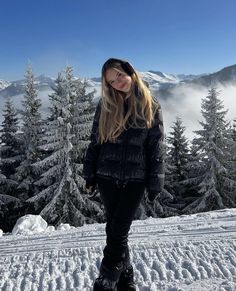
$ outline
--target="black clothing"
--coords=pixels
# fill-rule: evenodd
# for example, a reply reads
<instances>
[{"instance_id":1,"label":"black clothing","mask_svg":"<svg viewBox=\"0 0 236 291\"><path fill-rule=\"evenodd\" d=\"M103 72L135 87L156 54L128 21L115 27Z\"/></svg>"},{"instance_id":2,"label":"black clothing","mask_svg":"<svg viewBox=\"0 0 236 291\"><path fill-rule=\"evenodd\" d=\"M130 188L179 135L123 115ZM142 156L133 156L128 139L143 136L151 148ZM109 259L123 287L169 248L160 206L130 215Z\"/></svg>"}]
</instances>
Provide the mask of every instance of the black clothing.
<instances>
[{"instance_id":1,"label":"black clothing","mask_svg":"<svg viewBox=\"0 0 236 291\"><path fill-rule=\"evenodd\" d=\"M111 280L106 277L102 275L98 275L100 276L95 280L93 288L93 291L114 291L118 290L116 288L116 281Z\"/></svg>"},{"instance_id":2,"label":"black clothing","mask_svg":"<svg viewBox=\"0 0 236 291\"><path fill-rule=\"evenodd\" d=\"M125 268L123 272L121 274L119 280L117 284L117 291L136 291L136 289L134 281L134 273L133 268L134 267L130 266L126 268Z\"/></svg>"},{"instance_id":3,"label":"black clothing","mask_svg":"<svg viewBox=\"0 0 236 291\"><path fill-rule=\"evenodd\" d=\"M129 181L144 181L147 189L148 193L152 193L152 197L162 191L164 184L164 152L163 143L164 137L162 113L160 106L154 115L154 123L151 129L129 128L121 133L115 142L106 142L101 145L98 141L98 133L99 119L101 108L101 99L97 106L94 118L91 135L91 141L88 147L84 161L83 173L82 174L88 185L95 185L97 176L109 179L115 179L125 184Z\"/></svg>"},{"instance_id":4,"label":"black clothing","mask_svg":"<svg viewBox=\"0 0 236 291\"><path fill-rule=\"evenodd\" d=\"M104 255L100 268L100 275L96 280L94 286L94 290L105 290L104 285L108 284L109 286L116 283L121 287L126 286L125 290L136 290L133 280L133 275L128 246L128 234L135 212L139 205L144 193L145 186L144 182L137 182L129 181L126 185L118 183L119 181L111 180L98 177L97 182L99 190L105 209L107 221L106 228L106 245L103 251ZM111 288L108 290L116 290Z\"/></svg>"},{"instance_id":5,"label":"black clothing","mask_svg":"<svg viewBox=\"0 0 236 291\"><path fill-rule=\"evenodd\" d=\"M130 76L132 76L135 72L134 68L133 67L128 61L120 59L112 58L111 58L107 60L104 64L102 68L102 75L105 75L105 73L107 70L111 65L112 64L116 63L120 64L121 67L124 71L125 72Z\"/></svg>"},{"instance_id":6,"label":"black clothing","mask_svg":"<svg viewBox=\"0 0 236 291\"><path fill-rule=\"evenodd\" d=\"M125 186L119 185L115 181L106 179L98 178L97 183L98 183L98 187L105 209L107 221L106 228L106 236L107 234L106 246L104 250L104 256L103 263L107 266L111 267L115 265L121 261L129 261L128 240L128 233L135 213L138 207L143 196L145 187L144 182L137 182L129 181Z\"/></svg>"},{"instance_id":7,"label":"black clothing","mask_svg":"<svg viewBox=\"0 0 236 291\"><path fill-rule=\"evenodd\" d=\"M162 190L164 185L164 153L163 142L164 138L162 114L160 106L156 111L154 118L154 124L150 129L144 128L134 128L130 127L122 132L114 142L107 142L100 144L98 140L99 120L101 109L101 99L96 109L91 135L91 141L86 153L82 175L86 181L86 188L93 185L93 190L97 184L105 209L107 219L106 230L107 239L104 251L104 256L100 268L100 275L96 280L94 286L94 290L114 290L114 285L121 279L120 286L129 286L129 290L135 290L135 285L133 281L133 270L130 262L128 244L128 233L135 213L143 197L145 188L147 189L150 199L154 199ZM127 104L124 102L124 111L127 112ZM125 275L121 272L126 270L131 270Z\"/></svg>"}]
</instances>

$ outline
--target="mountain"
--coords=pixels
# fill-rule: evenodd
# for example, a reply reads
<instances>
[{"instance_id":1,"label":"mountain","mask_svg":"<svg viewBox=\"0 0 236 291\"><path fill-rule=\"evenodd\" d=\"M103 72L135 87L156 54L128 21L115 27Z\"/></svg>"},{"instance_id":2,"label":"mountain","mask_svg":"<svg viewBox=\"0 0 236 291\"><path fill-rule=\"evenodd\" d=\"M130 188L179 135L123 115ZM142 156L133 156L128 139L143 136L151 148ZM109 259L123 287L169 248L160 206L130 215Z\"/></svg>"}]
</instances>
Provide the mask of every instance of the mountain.
<instances>
[{"instance_id":1,"label":"mountain","mask_svg":"<svg viewBox=\"0 0 236 291\"><path fill-rule=\"evenodd\" d=\"M192 80L199 78L199 77L204 75L206 74L195 75L191 74L187 75L183 74L166 74L159 71L154 71L150 70L149 72L159 76L162 83L164 81L169 82L179 82L183 81Z\"/></svg>"},{"instance_id":2,"label":"mountain","mask_svg":"<svg viewBox=\"0 0 236 291\"><path fill-rule=\"evenodd\" d=\"M209 87L213 84L222 83L220 84L228 83L236 81L236 65L232 65L224 68L217 72L209 74L205 74L195 75L191 74L187 75L183 74L168 74L158 71L151 70L147 72L142 72L140 73L143 79L148 82L150 86L154 91L159 90L168 89L180 84L197 84L205 87ZM14 96L20 94L24 93L24 80L15 81L11 82L0 80L0 97ZM40 76L36 77L36 81L37 87L39 91L50 90L54 85L54 79L41 74ZM95 77L87 80L89 88L96 88L97 91L101 84L101 77Z\"/></svg>"},{"instance_id":3,"label":"mountain","mask_svg":"<svg viewBox=\"0 0 236 291\"><path fill-rule=\"evenodd\" d=\"M0 81L0 91L8 87L11 83L7 81L1 80Z\"/></svg>"},{"instance_id":4,"label":"mountain","mask_svg":"<svg viewBox=\"0 0 236 291\"><path fill-rule=\"evenodd\" d=\"M183 74L168 74L158 71L151 70L147 72L140 72L141 77L149 84L150 88L154 95L158 94L160 99L172 98L174 90L171 90L180 86L191 85L196 85L209 88L210 86L215 85L219 83L221 84L236 83L236 65L232 65L224 68L220 71L209 74L192 75L192 74L187 75ZM0 97L12 97L24 94L24 80L15 81L11 82L5 81L0 80ZM41 75L36 78L36 82L37 88L39 92L39 98L41 94L45 96L45 92L51 92L54 85L54 79L43 75ZM88 89L89 92L95 90L95 99L97 100L101 95L101 77L95 77L93 78L87 79Z\"/></svg>"},{"instance_id":5,"label":"mountain","mask_svg":"<svg viewBox=\"0 0 236 291\"><path fill-rule=\"evenodd\" d=\"M190 74L187 75L183 74L176 74L178 75L173 75L180 81L184 81L182 82L186 81L190 81L198 78L202 76L204 76L207 74L202 74L198 75Z\"/></svg>"},{"instance_id":6,"label":"mountain","mask_svg":"<svg viewBox=\"0 0 236 291\"><path fill-rule=\"evenodd\" d=\"M146 73L143 73L143 79L147 81L150 85L150 87L154 95L157 95L159 99L165 100L168 99L175 98L176 90L173 89L181 88L182 92L186 91L186 86L191 87L197 87L196 86L208 89L213 86L217 87L218 86L222 85L226 86L228 84L236 84L236 65L232 65L224 68L220 71L209 74L191 75L177 74L179 75L170 74L168 75L160 72L150 71Z\"/></svg>"},{"instance_id":7,"label":"mountain","mask_svg":"<svg viewBox=\"0 0 236 291\"><path fill-rule=\"evenodd\" d=\"M224 85L230 83L235 83L236 81L236 65L231 65L233 66L228 66L217 72L202 76L193 80L188 81L188 83L190 83L200 85L204 87L207 87L214 86L220 83Z\"/></svg>"},{"instance_id":8,"label":"mountain","mask_svg":"<svg viewBox=\"0 0 236 291\"><path fill-rule=\"evenodd\" d=\"M25 80L17 80L19 81L14 81L10 83L9 82L5 82L9 84L6 86L1 90L1 84L0 87L0 97L12 97L24 93L24 90ZM36 86L39 91L43 91L46 90L51 89L54 84L54 79L45 76L45 75L41 75L35 78L35 82Z\"/></svg>"},{"instance_id":9,"label":"mountain","mask_svg":"<svg viewBox=\"0 0 236 291\"><path fill-rule=\"evenodd\" d=\"M231 120L235 119L236 113L234 103L234 97L236 93L236 65L232 65L216 72L209 74L194 75L174 74L168 74L158 71L152 70L145 72L140 72L141 77L148 83L152 94L159 100L162 105L163 109L165 124L165 130L167 134L171 131L172 123L175 117L181 117L186 129L186 135L190 141L194 136L194 131L199 129L199 125L198 120L202 119L200 106L201 100L207 93L212 84L221 91L221 96L226 109L229 108L227 119ZM2 87L0 87L0 128L3 120L2 110L5 104L4 96L11 96L14 104L17 109L21 109L24 92L24 80L21 80L12 82L2 81ZM36 82L39 90L38 95L42 102L42 106L41 110L43 118L48 117L50 102L48 95L52 93L52 88L54 85L54 79L42 75L36 78ZM94 77L86 80L88 85L87 92L95 91L94 100L94 104L100 99L101 93L101 77Z\"/></svg>"},{"instance_id":10,"label":"mountain","mask_svg":"<svg viewBox=\"0 0 236 291\"><path fill-rule=\"evenodd\" d=\"M175 83L179 81L177 77L176 79L176 76L172 74L168 74L158 71L153 71L151 70L146 73L145 74L145 75L149 75L152 78L158 82L163 83L169 82L173 82Z\"/></svg>"},{"instance_id":11,"label":"mountain","mask_svg":"<svg viewBox=\"0 0 236 291\"><path fill-rule=\"evenodd\" d=\"M188 75L182 74L167 74L157 71L150 71L143 74L143 78L151 85L149 86L162 89L165 88L173 87L173 85L188 84L195 84L200 85L204 87L209 87L213 85L221 84L225 85L229 83L236 83L236 65L232 65L224 68L222 70L212 73L208 74L192 75L193 74Z\"/></svg>"}]
</instances>

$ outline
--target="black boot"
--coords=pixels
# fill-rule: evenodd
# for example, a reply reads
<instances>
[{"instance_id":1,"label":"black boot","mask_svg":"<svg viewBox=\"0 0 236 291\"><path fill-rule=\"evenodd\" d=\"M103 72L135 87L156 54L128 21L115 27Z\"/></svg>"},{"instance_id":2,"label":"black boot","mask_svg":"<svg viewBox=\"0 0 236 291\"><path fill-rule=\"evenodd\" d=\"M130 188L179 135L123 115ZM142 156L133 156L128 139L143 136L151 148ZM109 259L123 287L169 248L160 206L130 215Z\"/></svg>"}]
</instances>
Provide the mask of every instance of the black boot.
<instances>
[{"instance_id":1,"label":"black boot","mask_svg":"<svg viewBox=\"0 0 236 291\"><path fill-rule=\"evenodd\" d=\"M93 291L114 291L118 290L116 288L116 283L118 282L114 281L113 281L107 278L102 275L100 275L95 281L93 289Z\"/></svg>"},{"instance_id":2,"label":"black boot","mask_svg":"<svg viewBox=\"0 0 236 291\"><path fill-rule=\"evenodd\" d=\"M120 276L120 278L117 284L117 291L136 291L136 287L134 281L134 274L132 265L130 265L124 270L123 270Z\"/></svg>"},{"instance_id":3,"label":"black boot","mask_svg":"<svg viewBox=\"0 0 236 291\"><path fill-rule=\"evenodd\" d=\"M104 264L104 263L101 264L99 277L96 279L94 284L93 291L117 291L116 287L118 280L119 282L120 275L123 269L123 262L116 265L117 266L107 267Z\"/></svg>"}]
</instances>

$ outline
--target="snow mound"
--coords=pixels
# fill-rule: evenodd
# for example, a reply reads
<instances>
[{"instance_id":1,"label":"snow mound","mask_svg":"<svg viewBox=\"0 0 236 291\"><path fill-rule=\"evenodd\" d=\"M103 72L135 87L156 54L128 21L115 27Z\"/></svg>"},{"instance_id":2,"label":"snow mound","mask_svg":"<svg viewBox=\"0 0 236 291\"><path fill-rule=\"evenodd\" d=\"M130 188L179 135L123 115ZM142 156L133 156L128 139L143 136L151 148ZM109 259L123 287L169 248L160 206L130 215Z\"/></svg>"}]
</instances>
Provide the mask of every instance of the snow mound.
<instances>
[{"instance_id":1,"label":"snow mound","mask_svg":"<svg viewBox=\"0 0 236 291\"><path fill-rule=\"evenodd\" d=\"M68 224L60 224L57 228L57 230L68 230L76 228L72 226L71 226Z\"/></svg>"},{"instance_id":2,"label":"snow mound","mask_svg":"<svg viewBox=\"0 0 236 291\"><path fill-rule=\"evenodd\" d=\"M3 236L3 232L0 228L0 237Z\"/></svg>"},{"instance_id":3,"label":"snow mound","mask_svg":"<svg viewBox=\"0 0 236 291\"><path fill-rule=\"evenodd\" d=\"M30 215L30 214L22 217L17 220L16 224L13 229L12 232L13 235L30 235L39 233L44 232L47 228L48 225L46 221L39 215Z\"/></svg>"},{"instance_id":4,"label":"snow mound","mask_svg":"<svg viewBox=\"0 0 236 291\"><path fill-rule=\"evenodd\" d=\"M48 226L46 230L47 234L48 233L55 231L55 227L53 226Z\"/></svg>"}]
</instances>

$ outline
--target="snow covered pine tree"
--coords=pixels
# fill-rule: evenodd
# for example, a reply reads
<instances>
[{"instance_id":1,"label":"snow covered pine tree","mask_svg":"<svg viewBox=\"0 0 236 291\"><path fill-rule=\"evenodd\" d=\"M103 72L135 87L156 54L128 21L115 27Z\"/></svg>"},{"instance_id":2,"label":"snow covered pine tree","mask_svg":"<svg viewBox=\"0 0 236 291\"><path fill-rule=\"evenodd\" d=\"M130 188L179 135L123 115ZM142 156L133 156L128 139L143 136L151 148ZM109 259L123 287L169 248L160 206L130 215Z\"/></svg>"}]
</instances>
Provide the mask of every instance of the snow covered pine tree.
<instances>
[{"instance_id":1,"label":"snow covered pine tree","mask_svg":"<svg viewBox=\"0 0 236 291\"><path fill-rule=\"evenodd\" d=\"M186 207L183 211L186 213L194 213L230 207L236 207L236 202L235 189L236 183L232 178L232 166L233 158L231 154L234 147L235 149L235 143L233 140L229 130L229 124L225 119L227 111L223 110L224 106L218 97L219 93L215 88L211 88L208 93L205 99L202 100L202 114L205 121L200 122L202 129L194 132L200 136L193 139L193 143L196 153L196 159L192 168L195 172L196 175L186 181L187 184L194 184L201 197Z\"/></svg>"},{"instance_id":2,"label":"snow covered pine tree","mask_svg":"<svg viewBox=\"0 0 236 291\"><path fill-rule=\"evenodd\" d=\"M65 71L59 74L55 84L54 92L50 95L51 105L51 115L44 137L45 143L41 148L50 151L50 155L41 161L34 164L35 169L41 176L39 180L34 184L44 189L28 200L28 202L33 203L35 208L39 211L41 216L49 223L56 225L63 223L69 223L75 226L83 225L86 222L94 222L98 220L103 216L103 212L99 206L82 193L82 186L83 180L78 171L83 167L76 162L83 159L78 157L82 153L86 143L81 141L86 133L83 122L84 120L83 111L89 104L88 100L92 97L88 94L86 102L79 101L85 98L85 91L81 80L74 78L72 67L66 67Z\"/></svg>"}]
</instances>

